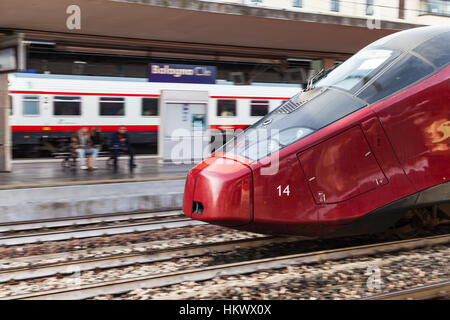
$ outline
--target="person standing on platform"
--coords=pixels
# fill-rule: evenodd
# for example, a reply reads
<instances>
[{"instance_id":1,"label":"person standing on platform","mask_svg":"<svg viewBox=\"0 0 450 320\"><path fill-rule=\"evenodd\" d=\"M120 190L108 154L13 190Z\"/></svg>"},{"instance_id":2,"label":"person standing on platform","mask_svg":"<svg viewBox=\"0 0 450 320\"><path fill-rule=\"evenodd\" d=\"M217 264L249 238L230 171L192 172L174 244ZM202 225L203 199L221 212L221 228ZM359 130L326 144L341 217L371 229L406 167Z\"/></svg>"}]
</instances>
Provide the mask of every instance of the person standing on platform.
<instances>
[{"instance_id":1,"label":"person standing on platform","mask_svg":"<svg viewBox=\"0 0 450 320\"><path fill-rule=\"evenodd\" d=\"M97 149L92 146L92 142L91 135L87 127L83 127L77 132L72 136L72 147L77 153L80 160L80 169L84 170L91 169L96 169L94 163L98 153ZM86 166L86 155L90 155L88 166Z\"/></svg>"},{"instance_id":2,"label":"person standing on platform","mask_svg":"<svg viewBox=\"0 0 450 320\"><path fill-rule=\"evenodd\" d=\"M114 168L117 169L117 165L118 159L120 152L128 153L130 157L129 162L130 169L137 167L134 161L134 151L130 144L129 135L128 137L127 131L125 126L120 126L117 132L114 133L112 137L111 145L110 147L113 153Z\"/></svg>"}]
</instances>

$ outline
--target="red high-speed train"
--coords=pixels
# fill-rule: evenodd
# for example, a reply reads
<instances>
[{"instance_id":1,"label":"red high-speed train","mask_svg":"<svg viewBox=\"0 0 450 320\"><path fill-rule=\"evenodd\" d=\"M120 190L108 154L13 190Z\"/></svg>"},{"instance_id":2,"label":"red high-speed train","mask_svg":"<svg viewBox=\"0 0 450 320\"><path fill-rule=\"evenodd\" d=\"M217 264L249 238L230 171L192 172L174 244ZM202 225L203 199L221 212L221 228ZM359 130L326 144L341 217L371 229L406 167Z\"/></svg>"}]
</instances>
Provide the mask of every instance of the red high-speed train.
<instances>
[{"instance_id":1,"label":"red high-speed train","mask_svg":"<svg viewBox=\"0 0 450 320\"><path fill-rule=\"evenodd\" d=\"M416 224L448 218L450 207L450 25L417 28L392 34L369 45L332 71L326 73L306 89L273 111L190 171L186 180L183 208L184 214L192 218L214 224L266 234L328 237L375 233L383 231L408 218Z\"/></svg>"}]
</instances>

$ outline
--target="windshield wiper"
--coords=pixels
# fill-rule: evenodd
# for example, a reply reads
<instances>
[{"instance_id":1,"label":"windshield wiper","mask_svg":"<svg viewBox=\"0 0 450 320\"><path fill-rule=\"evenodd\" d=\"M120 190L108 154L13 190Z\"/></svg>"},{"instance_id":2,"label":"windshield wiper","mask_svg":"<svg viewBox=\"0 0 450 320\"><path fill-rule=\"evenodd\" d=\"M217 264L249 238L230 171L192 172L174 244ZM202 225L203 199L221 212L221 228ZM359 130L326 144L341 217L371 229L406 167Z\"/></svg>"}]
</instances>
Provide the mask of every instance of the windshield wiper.
<instances>
[{"instance_id":1,"label":"windshield wiper","mask_svg":"<svg viewBox=\"0 0 450 320\"><path fill-rule=\"evenodd\" d=\"M313 89L313 84L316 79L324 72L324 71L323 67L321 70L308 80L308 83L306 88L305 91L309 91L309 90Z\"/></svg>"},{"instance_id":2,"label":"windshield wiper","mask_svg":"<svg viewBox=\"0 0 450 320\"><path fill-rule=\"evenodd\" d=\"M304 90L306 91L310 90L314 88L313 83L325 77L336 68L341 64L335 64L334 66L330 68L325 71L323 68L308 81L307 88Z\"/></svg>"}]
</instances>

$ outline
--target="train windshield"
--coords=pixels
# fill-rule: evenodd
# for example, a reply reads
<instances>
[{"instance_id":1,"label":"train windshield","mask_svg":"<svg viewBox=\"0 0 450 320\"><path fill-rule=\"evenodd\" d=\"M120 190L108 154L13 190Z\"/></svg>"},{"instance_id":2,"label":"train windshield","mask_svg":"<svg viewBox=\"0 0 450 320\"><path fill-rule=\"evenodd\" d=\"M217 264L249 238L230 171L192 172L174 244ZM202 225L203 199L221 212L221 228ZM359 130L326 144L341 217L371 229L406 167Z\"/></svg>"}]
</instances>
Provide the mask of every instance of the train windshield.
<instances>
[{"instance_id":1,"label":"train windshield","mask_svg":"<svg viewBox=\"0 0 450 320\"><path fill-rule=\"evenodd\" d=\"M249 128L244 132L227 143L217 152L225 152L242 156L248 159L256 161L289 145L365 106L364 102L349 95L339 90L328 88L315 88L315 89L304 91L296 95L287 102L283 104Z\"/></svg>"},{"instance_id":2,"label":"train windshield","mask_svg":"<svg viewBox=\"0 0 450 320\"><path fill-rule=\"evenodd\" d=\"M399 52L392 50L382 48L384 49L365 49L360 51L314 84L315 87L335 87L354 93L368 82L381 70L394 59L399 55Z\"/></svg>"},{"instance_id":3,"label":"train windshield","mask_svg":"<svg viewBox=\"0 0 450 320\"><path fill-rule=\"evenodd\" d=\"M262 128L249 128L245 133L240 135L226 145L223 151L243 156L248 159L253 160L258 160L285 147L302 138L314 132L314 129L305 127L291 127L281 130L266 130Z\"/></svg>"}]
</instances>

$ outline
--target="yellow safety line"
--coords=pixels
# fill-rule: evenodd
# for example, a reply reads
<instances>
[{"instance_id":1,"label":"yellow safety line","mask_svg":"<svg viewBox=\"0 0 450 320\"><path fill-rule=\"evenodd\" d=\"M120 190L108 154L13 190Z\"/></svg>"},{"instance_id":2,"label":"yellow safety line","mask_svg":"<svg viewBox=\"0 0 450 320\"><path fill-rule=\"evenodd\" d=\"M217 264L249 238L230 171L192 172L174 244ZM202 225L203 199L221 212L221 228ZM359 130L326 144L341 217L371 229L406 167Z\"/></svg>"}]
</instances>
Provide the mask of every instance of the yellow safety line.
<instances>
[{"instance_id":1,"label":"yellow safety line","mask_svg":"<svg viewBox=\"0 0 450 320\"><path fill-rule=\"evenodd\" d=\"M73 181L63 182L53 182L37 184L22 184L4 185L0 185L0 190L5 189L32 188L41 187L66 186L77 185L102 184L116 183L131 182L142 182L149 181L168 180L172 180L183 179L187 177L183 175L184 176L164 176L145 178L130 178L116 179L94 180Z\"/></svg>"}]
</instances>

